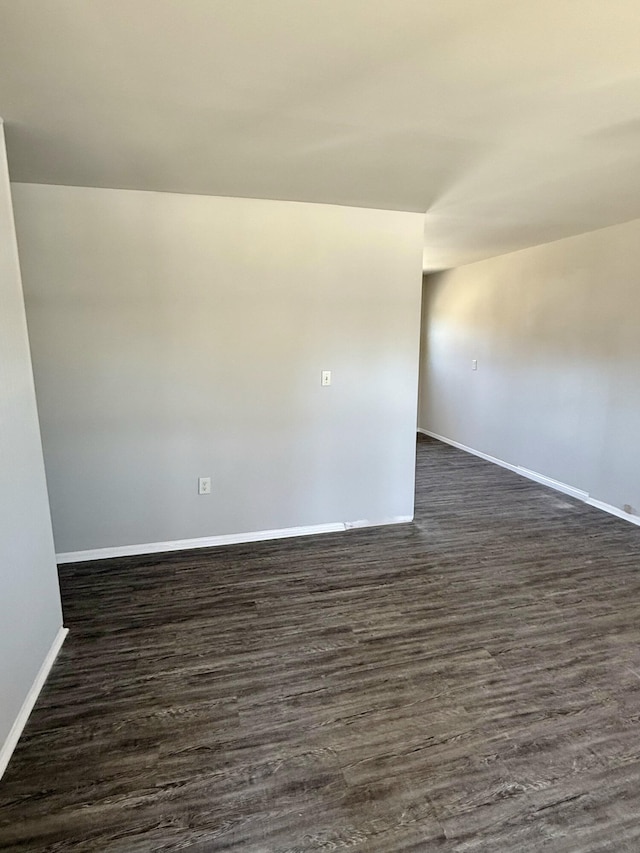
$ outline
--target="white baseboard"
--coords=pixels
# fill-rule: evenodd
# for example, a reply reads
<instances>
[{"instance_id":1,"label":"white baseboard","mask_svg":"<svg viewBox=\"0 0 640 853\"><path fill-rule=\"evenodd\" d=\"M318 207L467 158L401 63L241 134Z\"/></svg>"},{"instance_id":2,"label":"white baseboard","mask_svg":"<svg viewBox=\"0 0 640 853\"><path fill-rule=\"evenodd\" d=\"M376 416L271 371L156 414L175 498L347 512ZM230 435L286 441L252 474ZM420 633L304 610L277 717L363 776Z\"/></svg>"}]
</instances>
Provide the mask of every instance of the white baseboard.
<instances>
[{"instance_id":1,"label":"white baseboard","mask_svg":"<svg viewBox=\"0 0 640 853\"><path fill-rule=\"evenodd\" d=\"M590 497L588 497L585 502L589 505L604 511L638 526L640 526L640 516L625 512L625 511L612 505L600 501Z\"/></svg>"},{"instance_id":2,"label":"white baseboard","mask_svg":"<svg viewBox=\"0 0 640 853\"><path fill-rule=\"evenodd\" d=\"M214 547L327 533L342 532L354 528L412 522L412 516L399 516L377 522L362 520L351 522L341 522L277 529L266 530L235 534L228 534L199 538L110 547L56 554L57 564L80 562L175 551Z\"/></svg>"},{"instance_id":3,"label":"white baseboard","mask_svg":"<svg viewBox=\"0 0 640 853\"><path fill-rule=\"evenodd\" d=\"M469 447L446 437L418 427L418 432L448 444L532 480L582 501L588 505L640 526L640 516L634 515L607 503L592 498L589 493L526 468L511 464L482 452Z\"/></svg>"},{"instance_id":4,"label":"white baseboard","mask_svg":"<svg viewBox=\"0 0 640 853\"><path fill-rule=\"evenodd\" d=\"M566 484L521 466L517 466L495 457L433 432L419 428L418 432L453 446L459 449L533 480L539 483L584 501L588 498L588 493Z\"/></svg>"},{"instance_id":5,"label":"white baseboard","mask_svg":"<svg viewBox=\"0 0 640 853\"><path fill-rule=\"evenodd\" d=\"M395 524L411 523L414 517L412 516L398 516L378 521L358 520L344 523L344 529L347 530L383 526Z\"/></svg>"},{"instance_id":6,"label":"white baseboard","mask_svg":"<svg viewBox=\"0 0 640 853\"><path fill-rule=\"evenodd\" d=\"M536 472L521 466L517 466L512 468L515 472L532 480L585 502L588 500L589 496L587 492Z\"/></svg>"},{"instance_id":7,"label":"white baseboard","mask_svg":"<svg viewBox=\"0 0 640 853\"><path fill-rule=\"evenodd\" d=\"M39 695L68 632L67 628L61 627L58 632L33 683L13 725L4 743L0 749L0 779L1 779L17 744Z\"/></svg>"}]
</instances>

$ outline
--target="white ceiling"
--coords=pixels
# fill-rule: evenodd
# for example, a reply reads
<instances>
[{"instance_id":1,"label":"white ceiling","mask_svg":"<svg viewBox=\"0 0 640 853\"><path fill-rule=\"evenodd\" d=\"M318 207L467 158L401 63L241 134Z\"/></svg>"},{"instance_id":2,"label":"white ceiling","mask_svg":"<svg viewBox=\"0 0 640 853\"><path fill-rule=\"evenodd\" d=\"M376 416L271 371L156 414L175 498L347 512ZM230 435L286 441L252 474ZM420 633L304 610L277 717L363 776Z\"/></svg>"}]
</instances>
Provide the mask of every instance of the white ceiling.
<instances>
[{"instance_id":1,"label":"white ceiling","mask_svg":"<svg viewBox=\"0 0 640 853\"><path fill-rule=\"evenodd\" d=\"M425 266L432 269L454 265L640 216L640 0L0 0L0 114L5 118L12 180L301 200L426 212Z\"/></svg>"}]
</instances>

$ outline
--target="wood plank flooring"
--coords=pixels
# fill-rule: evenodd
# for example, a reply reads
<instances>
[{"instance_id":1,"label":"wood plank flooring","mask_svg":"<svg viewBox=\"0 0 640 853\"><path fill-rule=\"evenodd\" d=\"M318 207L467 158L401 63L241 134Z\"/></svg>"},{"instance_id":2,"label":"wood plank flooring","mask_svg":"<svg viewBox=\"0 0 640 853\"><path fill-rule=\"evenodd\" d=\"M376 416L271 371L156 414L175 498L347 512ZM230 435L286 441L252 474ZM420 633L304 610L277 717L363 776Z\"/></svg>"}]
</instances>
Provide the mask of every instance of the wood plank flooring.
<instances>
[{"instance_id":1,"label":"wood plank flooring","mask_svg":"<svg viewBox=\"0 0 640 853\"><path fill-rule=\"evenodd\" d=\"M640 851L640 529L433 440L418 442L417 511L415 524L292 540L64 566L61 575L65 615L70 634L0 786L0 849L15 851L237 851L259 853L344 850L359 853L587 851Z\"/></svg>"}]
</instances>

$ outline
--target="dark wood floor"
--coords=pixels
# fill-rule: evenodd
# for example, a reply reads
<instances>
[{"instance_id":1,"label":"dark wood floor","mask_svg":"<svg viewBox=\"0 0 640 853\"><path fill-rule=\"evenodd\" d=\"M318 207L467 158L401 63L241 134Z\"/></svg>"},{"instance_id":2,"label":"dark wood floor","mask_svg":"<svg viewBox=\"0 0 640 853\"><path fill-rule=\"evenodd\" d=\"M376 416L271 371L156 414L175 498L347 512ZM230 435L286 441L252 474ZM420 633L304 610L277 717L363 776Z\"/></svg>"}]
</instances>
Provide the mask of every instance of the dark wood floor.
<instances>
[{"instance_id":1,"label":"dark wood floor","mask_svg":"<svg viewBox=\"0 0 640 853\"><path fill-rule=\"evenodd\" d=\"M60 570L66 619L71 632L0 786L0 849L19 851L241 851L247 853L344 850L371 853L418 851L617 851L640 851L640 529L435 441L418 444L417 521L412 525L193 552L72 565Z\"/></svg>"}]
</instances>

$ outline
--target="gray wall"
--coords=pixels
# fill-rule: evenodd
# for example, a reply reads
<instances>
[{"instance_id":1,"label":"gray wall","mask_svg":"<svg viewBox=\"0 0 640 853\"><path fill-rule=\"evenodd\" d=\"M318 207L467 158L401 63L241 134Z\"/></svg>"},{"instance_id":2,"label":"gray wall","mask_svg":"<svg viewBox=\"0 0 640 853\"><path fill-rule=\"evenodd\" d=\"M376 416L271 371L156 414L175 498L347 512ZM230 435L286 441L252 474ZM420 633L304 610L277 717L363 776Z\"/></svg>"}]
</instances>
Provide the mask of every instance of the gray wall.
<instances>
[{"instance_id":1,"label":"gray wall","mask_svg":"<svg viewBox=\"0 0 640 853\"><path fill-rule=\"evenodd\" d=\"M473 264L428 277L424 288L419 426L515 465L519 465L587 492L593 499L640 514L640 219L635 221ZM478 370L470 370L473 358L478 359Z\"/></svg>"},{"instance_id":2,"label":"gray wall","mask_svg":"<svg viewBox=\"0 0 640 853\"><path fill-rule=\"evenodd\" d=\"M0 121L0 749L5 741L52 644L62 624L62 619L45 478L24 309L2 126Z\"/></svg>"},{"instance_id":3,"label":"gray wall","mask_svg":"<svg viewBox=\"0 0 640 853\"><path fill-rule=\"evenodd\" d=\"M13 191L56 546L62 552L357 520L382 522L413 515L413 497L423 218L415 214L296 203L126 191L16 184ZM197 495L197 477L212 476L212 495ZM333 370L333 386L320 387L321 370Z\"/></svg>"}]
</instances>

